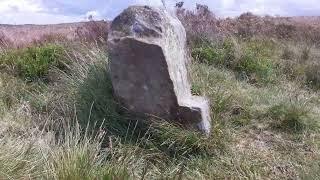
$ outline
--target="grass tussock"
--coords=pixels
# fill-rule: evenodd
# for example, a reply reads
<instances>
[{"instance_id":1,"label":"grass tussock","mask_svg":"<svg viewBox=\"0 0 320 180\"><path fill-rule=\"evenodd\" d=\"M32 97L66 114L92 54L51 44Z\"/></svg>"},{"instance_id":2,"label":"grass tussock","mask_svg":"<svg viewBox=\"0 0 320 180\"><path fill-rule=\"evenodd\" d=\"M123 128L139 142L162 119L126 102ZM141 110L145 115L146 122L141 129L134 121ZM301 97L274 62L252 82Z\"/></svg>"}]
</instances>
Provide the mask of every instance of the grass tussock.
<instances>
[{"instance_id":1,"label":"grass tussock","mask_svg":"<svg viewBox=\"0 0 320 180\"><path fill-rule=\"evenodd\" d=\"M288 103L284 103L277 105L274 106L269 109L269 115L273 120L274 121L272 125L275 128L283 130L290 132L297 133L302 132L312 125L310 124L311 118L309 114L310 112L303 104L299 104L298 102L294 103L286 102Z\"/></svg>"},{"instance_id":2,"label":"grass tussock","mask_svg":"<svg viewBox=\"0 0 320 180\"><path fill-rule=\"evenodd\" d=\"M22 78L29 81L33 81L37 79L45 79L49 72L50 66L55 66L60 68L64 68L64 64L63 60L64 56L64 48L58 45L53 45L48 44L48 45L37 47L31 47L23 49L11 50L6 51L1 54L0 60L0 64L3 69L12 73L18 74Z\"/></svg>"},{"instance_id":3,"label":"grass tussock","mask_svg":"<svg viewBox=\"0 0 320 180\"><path fill-rule=\"evenodd\" d=\"M235 38L231 38L223 41L221 45L217 44L203 43L202 46L194 48L192 52L192 55L195 60L209 65L213 65L230 69L236 72L240 79L248 81L252 83L266 84L272 82L276 79L275 75L277 71L276 63L272 60L274 47L273 43L266 40L265 41L253 40L243 42L239 42Z\"/></svg>"},{"instance_id":4,"label":"grass tussock","mask_svg":"<svg viewBox=\"0 0 320 180\"><path fill-rule=\"evenodd\" d=\"M306 80L309 85L314 88L319 89L320 87L320 65L316 64L314 64L307 67L306 72Z\"/></svg>"}]
</instances>

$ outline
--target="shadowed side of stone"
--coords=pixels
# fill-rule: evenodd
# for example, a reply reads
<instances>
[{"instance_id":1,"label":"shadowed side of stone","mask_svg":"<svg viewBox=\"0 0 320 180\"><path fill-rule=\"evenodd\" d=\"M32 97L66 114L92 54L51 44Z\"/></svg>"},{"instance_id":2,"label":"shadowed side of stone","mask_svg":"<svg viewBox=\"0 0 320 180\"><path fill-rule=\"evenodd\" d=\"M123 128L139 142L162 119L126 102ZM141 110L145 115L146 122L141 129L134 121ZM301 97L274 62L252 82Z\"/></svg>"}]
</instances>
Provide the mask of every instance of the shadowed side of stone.
<instances>
[{"instance_id":1,"label":"shadowed side of stone","mask_svg":"<svg viewBox=\"0 0 320 180\"><path fill-rule=\"evenodd\" d=\"M209 103L205 98L192 96L189 83L187 69L186 33L180 21L164 9L144 6L132 6L127 9L116 18L112 23L108 41L110 56L110 66L111 78L115 94L123 105L131 111L137 113L148 114L172 121L176 121L187 127L197 129L207 134L210 132L210 118Z\"/></svg>"},{"instance_id":2,"label":"shadowed side of stone","mask_svg":"<svg viewBox=\"0 0 320 180\"><path fill-rule=\"evenodd\" d=\"M112 52L111 56L114 61L111 61L111 78L113 82L113 87L117 96L126 106L129 110L140 113L146 113L168 119L174 110L178 105L177 98L174 92L173 82L171 81L163 52L160 46L152 44L147 44L132 38L124 38L118 43L116 52Z\"/></svg>"}]
</instances>

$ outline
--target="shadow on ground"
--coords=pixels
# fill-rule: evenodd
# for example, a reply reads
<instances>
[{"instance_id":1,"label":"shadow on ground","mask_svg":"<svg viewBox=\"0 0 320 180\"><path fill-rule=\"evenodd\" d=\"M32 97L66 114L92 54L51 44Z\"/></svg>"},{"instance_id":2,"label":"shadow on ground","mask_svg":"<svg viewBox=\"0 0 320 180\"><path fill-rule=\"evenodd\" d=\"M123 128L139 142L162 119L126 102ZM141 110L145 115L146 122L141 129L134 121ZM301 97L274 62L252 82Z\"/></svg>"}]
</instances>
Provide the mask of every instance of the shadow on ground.
<instances>
[{"instance_id":1,"label":"shadow on ground","mask_svg":"<svg viewBox=\"0 0 320 180\"><path fill-rule=\"evenodd\" d=\"M107 64L100 64L91 66L87 77L78 87L76 98L77 117L80 124L84 129L89 124L90 129L102 126L108 137L120 138L121 143L129 143L150 150L164 153L170 156L176 156L206 155L215 153L217 149L221 149L224 147L222 142L219 141L219 138L207 138L196 132L188 131L170 123L149 118L135 115L125 110L114 98L112 86Z\"/></svg>"}]
</instances>

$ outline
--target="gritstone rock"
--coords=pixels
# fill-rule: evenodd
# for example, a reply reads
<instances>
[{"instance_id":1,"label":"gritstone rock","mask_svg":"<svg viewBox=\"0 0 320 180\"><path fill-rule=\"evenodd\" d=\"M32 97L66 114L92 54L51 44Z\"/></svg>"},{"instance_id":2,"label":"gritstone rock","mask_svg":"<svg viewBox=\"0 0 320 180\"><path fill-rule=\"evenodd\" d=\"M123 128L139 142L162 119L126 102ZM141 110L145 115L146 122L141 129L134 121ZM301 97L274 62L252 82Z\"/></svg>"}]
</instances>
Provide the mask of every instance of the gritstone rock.
<instances>
[{"instance_id":1,"label":"gritstone rock","mask_svg":"<svg viewBox=\"0 0 320 180\"><path fill-rule=\"evenodd\" d=\"M190 83L188 79L187 64L189 56L187 55L186 42L186 33L184 28L180 21L172 14L163 8L144 6L132 6L123 11L112 23L108 41L108 45L110 56L110 65L111 79L115 94L121 103L132 112L155 116L164 119L177 122L187 127L196 129L206 134L210 133L210 116L209 103L207 99L203 97L192 96Z\"/></svg>"}]
</instances>

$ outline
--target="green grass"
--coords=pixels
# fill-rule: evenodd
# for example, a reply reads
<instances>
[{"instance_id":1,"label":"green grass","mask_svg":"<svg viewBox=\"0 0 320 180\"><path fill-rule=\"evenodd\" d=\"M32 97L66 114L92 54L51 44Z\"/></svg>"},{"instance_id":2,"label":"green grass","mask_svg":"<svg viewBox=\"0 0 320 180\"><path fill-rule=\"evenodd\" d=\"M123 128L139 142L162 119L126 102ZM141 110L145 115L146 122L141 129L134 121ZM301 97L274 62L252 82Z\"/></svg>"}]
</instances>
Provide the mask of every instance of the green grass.
<instances>
[{"instance_id":1,"label":"green grass","mask_svg":"<svg viewBox=\"0 0 320 180\"><path fill-rule=\"evenodd\" d=\"M7 135L4 139L3 136L0 141L1 148L0 155L0 179L15 179L36 178L41 176L41 171L42 167L41 162L42 161L41 157L41 153L34 145L34 144L26 139L18 138L13 138Z\"/></svg>"},{"instance_id":2,"label":"green grass","mask_svg":"<svg viewBox=\"0 0 320 180\"><path fill-rule=\"evenodd\" d=\"M319 49L316 47L307 43L303 42L300 44L292 44L292 42L282 42L282 57L281 55L282 60L280 66L282 73L290 80L299 82L303 86L307 86L312 89L318 91L320 86L319 79L319 60L318 62L319 56Z\"/></svg>"},{"instance_id":3,"label":"green grass","mask_svg":"<svg viewBox=\"0 0 320 180\"><path fill-rule=\"evenodd\" d=\"M196 61L210 65L214 65L218 67L224 67L235 71L238 75L240 80L245 80L254 83L265 84L274 82L276 79L276 74L278 73L276 65L272 59L275 46L272 42L265 40L261 41L257 40L249 40L242 43L239 48L239 42L235 39L226 39L221 45L215 44L205 43L199 47L194 48L192 51L192 56Z\"/></svg>"},{"instance_id":4,"label":"green grass","mask_svg":"<svg viewBox=\"0 0 320 180\"><path fill-rule=\"evenodd\" d=\"M151 118L139 117L128 112L120 106L113 95L108 66L108 58L103 47L87 46L75 44L67 48L64 57L72 58L62 62L70 62L66 71L49 58L53 56L43 55L46 68L43 74L31 77L17 73L16 69L9 67L10 63L2 63L0 77L0 179L211 179L305 179L318 177L320 146L319 121L320 117L319 98L319 91L305 86L306 79L291 79L286 76L281 59L281 48L269 41L256 39L248 41L230 39L220 44L200 47L193 52L196 58L191 65L192 94L207 96L211 100L212 132L208 138L196 132L186 130L177 125ZM310 51L308 62L315 56L314 51ZM239 78L241 72L252 81ZM35 60L29 62L41 67ZM11 67L19 67L14 62ZM275 49L279 49L280 53L275 53ZM34 69L34 65L26 67ZM253 82L254 77L257 82Z\"/></svg>"},{"instance_id":5,"label":"green grass","mask_svg":"<svg viewBox=\"0 0 320 180\"><path fill-rule=\"evenodd\" d=\"M274 121L272 125L275 128L295 133L303 132L308 126L311 126L310 121L312 122L310 115L309 116L310 111L303 106L303 104L299 104L299 102L292 103L290 102L285 102L287 103L282 103L278 105L276 105L270 108L268 113L270 117Z\"/></svg>"},{"instance_id":6,"label":"green grass","mask_svg":"<svg viewBox=\"0 0 320 180\"><path fill-rule=\"evenodd\" d=\"M192 57L197 61L211 65L224 66L229 67L233 64L231 64L235 57L235 49L232 39L229 39L224 41L221 45L215 44L209 43L211 42L206 42L192 49Z\"/></svg>"},{"instance_id":7,"label":"green grass","mask_svg":"<svg viewBox=\"0 0 320 180\"><path fill-rule=\"evenodd\" d=\"M8 71L17 74L22 78L29 81L34 81L38 79L45 79L48 75L50 66L55 66L62 69L66 67L65 66L63 61L64 55L64 48L59 45L47 44L49 45L24 48L24 49L9 50L1 54L0 59L0 65Z\"/></svg>"},{"instance_id":8,"label":"green grass","mask_svg":"<svg viewBox=\"0 0 320 180\"><path fill-rule=\"evenodd\" d=\"M257 82L267 83L272 81L276 72L275 71L275 66L270 59L265 58L263 57L259 57L254 53L249 50L240 60L240 61L235 68L237 72L242 73L249 79L252 81Z\"/></svg>"},{"instance_id":9,"label":"green grass","mask_svg":"<svg viewBox=\"0 0 320 180\"><path fill-rule=\"evenodd\" d=\"M313 64L308 67L307 66L306 73L306 81L309 86L316 89L320 89L320 65L316 64Z\"/></svg>"}]
</instances>

